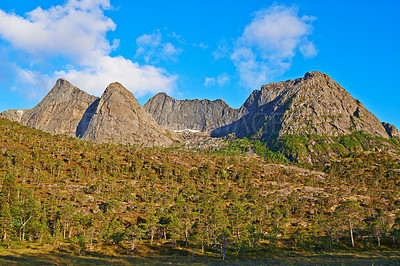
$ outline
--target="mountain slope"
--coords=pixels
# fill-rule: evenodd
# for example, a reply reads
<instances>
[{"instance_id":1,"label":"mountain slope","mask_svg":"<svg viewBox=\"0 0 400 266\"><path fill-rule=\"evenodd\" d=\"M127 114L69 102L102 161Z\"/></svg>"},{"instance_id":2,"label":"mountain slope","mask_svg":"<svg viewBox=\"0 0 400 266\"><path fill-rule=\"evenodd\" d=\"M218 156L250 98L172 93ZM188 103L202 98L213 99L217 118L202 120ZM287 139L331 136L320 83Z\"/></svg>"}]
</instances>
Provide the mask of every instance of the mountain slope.
<instances>
[{"instance_id":1,"label":"mountain slope","mask_svg":"<svg viewBox=\"0 0 400 266\"><path fill-rule=\"evenodd\" d=\"M118 83L112 83L107 87L98 103L90 122L88 123L86 132L83 134L82 139L91 141L124 144L143 144L147 146L169 146L174 142L168 135L168 131L158 125L150 114L146 112L142 106L137 101L131 92Z\"/></svg>"},{"instance_id":2,"label":"mountain slope","mask_svg":"<svg viewBox=\"0 0 400 266\"><path fill-rule=\"evenodd\" d=\"M388 134L380 121L362 105L362 103L355 99L344 89L327 75L316 71L307 73L303 78L277 83L273 83L262 87L260 91L255 91L240 109L242 117L230 125L212 131L212 136L221 136L234 133L239 137L250 136L261 139L268 139L280 136L296 134L300 135L311 134L337 136L350 134L355 131L363 131L369 134L385 138L389 138Z\"/></svg>"},{"instance_id":3,"label":"mountain slope","mask_svg":"<svg viewBox=\"0 0 400 266\"><path fill-rule=\"evenodd\" d=\"M219 99L214 101L206 100L177 100L164 93L159 93L153 97L143 106L154 118L158 124L172 130L182 130L189 129L209 132L215 129L231 123L237 120L238 118L239 111L232 108L222 100Z\"/></svg>"},{"instance_id":4,"label":"mountain slope","mask_svg":"<svg viewBox=\"0 0 400 266\"><path fill-rule=\"evenodd\" d=\"M53 88L43 99L40 103L31 109L19 110L8 110L0 114L1 117L18 122L24 125L45 131L54 134L64 134L70 136L76 136L76 130L87 109L92 103L96 101L97 97L90 95L76 87L64 79L59 79Z\"/></svg>"}]
</instances>

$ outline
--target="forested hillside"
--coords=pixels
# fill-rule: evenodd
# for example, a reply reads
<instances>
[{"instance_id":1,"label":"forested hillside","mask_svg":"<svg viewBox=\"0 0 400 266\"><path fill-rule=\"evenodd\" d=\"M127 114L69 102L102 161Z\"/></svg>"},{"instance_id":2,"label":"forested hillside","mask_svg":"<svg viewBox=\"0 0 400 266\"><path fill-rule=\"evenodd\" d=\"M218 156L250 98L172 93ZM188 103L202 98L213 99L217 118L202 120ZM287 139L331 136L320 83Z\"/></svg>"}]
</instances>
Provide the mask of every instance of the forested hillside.
<instances>
[{"instance_id":1,"label":"forested hillside","mask_svg":"<svg viewBox=\"0 0 400 266\"><path fill-rule=\"evenodd\" d=\"M91 143L63 136L55 136L0 118L0 240L4 247L12 248L25 243L35 243L42 246L50 245L55 249L81 254L87 252L122 254L183 254L225 257L249 255L259 256L280 251L322 251L352 249L375 249L379 247L398 250L400 246L400 161L398 142L394 140L378 149L370 148L378 139L361 134L333 139L329 145L322 145L314 135L281 143L277 140L275 146L265 147L265 142L245 140L233 141L222 150L216 152L179 148L146 148L130 146ZM332 160L321 160L333 150L335 155ZM314 152L312 156L303 156L308 151ZM305 161L296 159L305 157Z\"/></svg>"}]
</instances>

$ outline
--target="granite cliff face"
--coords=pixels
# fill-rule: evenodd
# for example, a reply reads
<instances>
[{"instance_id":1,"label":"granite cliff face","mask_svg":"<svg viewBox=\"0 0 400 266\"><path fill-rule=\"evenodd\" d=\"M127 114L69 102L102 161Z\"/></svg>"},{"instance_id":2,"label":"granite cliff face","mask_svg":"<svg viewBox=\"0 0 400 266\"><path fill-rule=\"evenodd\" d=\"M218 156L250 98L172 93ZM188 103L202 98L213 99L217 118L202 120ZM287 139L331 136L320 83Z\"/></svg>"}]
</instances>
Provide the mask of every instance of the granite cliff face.
<instances>
[{"instance_id":1,"label":"granite cliff face","mask_svg":"<svg viewBox=\"0 0 400 266\"><path fill-rule=\"evenodd\" d=\"M383 122L382 124L384 127L388 135L393 138L397 138L400 139L400 133L399 131L395 126L388 123Z\"/></svg>"},{"instance_id":2,"label":"granite cliff face","mask_svg":"<svg viewBox=\"0 0 400 266\"><path fill-rule=\"evenodd\" d=\"M209 133L215 138L232 134L238 137L251 137L265 140L291 134L313 134L331 136L347 135L355 131L363 131L372 135L387 138L400 138L400 132L390 124L382 123L357 100L327 75L317 71L306 73L303 78L264 85L258 90L253 91L243 105L238 109L231 108L223 100L176 100L163 93L157 94L142 107L131 93L119 83L111 83L100 98L90 95L63 79L59 79L54 87L38 105L31 109L21 110L9 110L2 112L0 116L54 134L63 134L91 141L127 144L142 144L148 146L169 146L176 140L176 135L167 129L179 131L187 129Z\"/></svg>"},{"instance_id":3,"label":"granite cliff face","mask_svg":"<svg viewBox=\"0 0 400 266\"><path fill-rule=\"evenodd\" d=\"M232 108L222 100L219 99L214 101L206 100L177 100L164 93L159 93L153 97L143 106L154 118L158 124L171 130L183 130L187 129L199 131L211 132L213 130L232 123L238 119L239 110L234 109Z\"/></svg>"},{"instance_id":4,"label":"granite cliff face","mask_svg":"<svg viewBox=\"0 0 400 266\"><path fill-rule=\"evenodd\" d=\"M349 93L327 75L317 71L306 73L303 78L277 83L273 83L263 86L260 91L254 91L240 109L241 118L230 125L212 131L212 136L221 136L234 133L239 137L252 136L261 139L267 139L278 136L296 134L313 134L335 136L350 134L355 131L364 131L372 135L389 138L389 136L381 122L358 101L352 97Z\"/></svg>"},{"instance_id":5,"label":"granite cliff face","mask_svg":"<svg viewBox=\"0 0 400 266\"><path fill-rule=\"evenodd\" d=\"M0 113L0 117L6 118L13 121L54 134L63 134L91 141L124 144L141 144L147 146L169 146L174 142L169 136L172 134L157 124L151 115L145 111L143 107L139 104L132 94L119 83L110 84L100 99L94 96L90 95L74 86L64 79L59 79L53 88L38 105L31 109L19 110L8 110Z\"/></svg>"},{"instance_id":6,"label":"granite cliff face","mask_svg":"<svg viewBox=\"0 0 400 266\"><path fill-rule=\"evenodd\" d=\"M64 134L70 136L76 136L76 129L87 109L92 103L96 101L97 97L90 95L76 87L64 79L59 79L53 88L43 99L40 103L31 109L19 110L8 110L1 113L0 116L27 126L42 130L54 134Z\"/></svg>"},{"instance_id":7,"label":"granite cliff face","mask_svg":"<svg viewBox=\"0 0 400 266\"><path fill-rule=\"evenodd\" d=\"M294 134L313 134L335 136L350 134L355 131L364 131L372 135L387 138L398 135L397 129L385 126L357 100L352 97L349 93L327 75L320 72L307 72L303 78L264 85L258 90L253 91L243 105L238 109L233 109L221 100L212 101L204 100L176 100L163 93L159 93L148 101L145 106L146 110L151 113L159 124L171 130L179 130L188 129L209 132L215 137L219 137L234 133L238 137L251 136L260 139L268 139L280 136Z\"/></svg>"},{"instance_id":8,"label":"granite cliff face","mask_svg":"<svg viewBox=\"0 0 400 266\"><path fill-rule=\"evenodd\" d=\"M146 112L142 106L137 101L131 92L118 83L112 83L107 88L102 95L82 137L82 139L90 141L125 144L142 144L146 146L169 146L174 142L168 135L168 131L158 125L150 114ZM92 111L89 111L89 116Z\"/></svg>"}]
</instances>

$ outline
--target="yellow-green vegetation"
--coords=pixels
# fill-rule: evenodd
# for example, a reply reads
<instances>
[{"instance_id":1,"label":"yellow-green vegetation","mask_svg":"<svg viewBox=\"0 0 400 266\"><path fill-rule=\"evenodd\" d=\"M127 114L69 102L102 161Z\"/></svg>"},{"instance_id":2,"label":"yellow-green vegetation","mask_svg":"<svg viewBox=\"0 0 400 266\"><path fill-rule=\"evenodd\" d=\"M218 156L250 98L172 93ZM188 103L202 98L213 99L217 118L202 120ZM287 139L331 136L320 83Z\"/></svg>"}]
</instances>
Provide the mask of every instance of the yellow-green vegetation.
<instances>
[{"instance_id":1,"label":"yellow-green vegetation","mask_svg":"<svg viewBox=\"0 0 400 266\"><path fill-rule=\"evenodd\" d=\"M280 254L271 254L239 256L235 256L227 257L223 263L220 258L213 256L206 256L198 254L193 255L189 252L174 250L169 255L149 254L142 256L135 254L124 255L120 254L114 255L101 254L94 252L86 252L80 256L52 249L46 249L42 247L32 246L28 247L11 249L0 248L0 264L5 265L109 265L185 265L189 264L196 265L351 265L396 265L400 263L400 252L392 250L366 251L356 251L318 252L295 252L291 251Z\"/></svg>"},{"instance_id":2,"label":"yellow-green vegetation","mask_svg":"<svg viewBox=\"0 0 400 266\"><path fill-rule=\"evenodd\" d=\"M22 255L21 246L29 250L38 250L42 257L57 260L66 259L74 262L91 263L149 263L147 258L153 258L160 263L167 263L163 256L176 263L194 262L205 263L211 258L229 260L243 265L249 260L259 264L272 263L277 259L291 260L278 255L284 253L293 254L295 263L303 256L317 263L327 257L312 254L323 252L339 258L337 262L355 260L360 253L360 264L375 254L385 252L398 262L400 237L400 157L392 151L398 148L398 144L390 142L390 149L348 149L349 145L341 143L342 139L356 140L362 144L358 135L339 138L328 146L341 145L348 152L338 153L330 159L318 164L296 164L296 159L287 165L290 156L275 159L271 154L290 154L283 149L265 148L264 143L247 140L235 144L238 151L249 145L258 155L230 155L229 150L218 152L182 149L146 148L118 145L96 144L62 136L53 136L0 118L0 240L2 245L0 263L7 263ZM324 144L313 135L306 143ZM284 144L296 149L297 142Z\"/></svg>"}]
</instances>

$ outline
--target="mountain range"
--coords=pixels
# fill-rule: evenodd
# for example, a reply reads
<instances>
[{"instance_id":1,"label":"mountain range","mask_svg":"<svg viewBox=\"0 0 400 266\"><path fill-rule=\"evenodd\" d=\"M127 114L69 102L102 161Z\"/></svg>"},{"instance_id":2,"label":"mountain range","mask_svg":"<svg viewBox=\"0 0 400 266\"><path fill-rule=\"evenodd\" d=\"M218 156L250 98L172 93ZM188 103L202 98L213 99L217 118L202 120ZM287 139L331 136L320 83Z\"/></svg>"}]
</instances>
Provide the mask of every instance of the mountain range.
<instances>
[{"instance_id":1,"label":"mountain range","mask_svg":"<svg viewBox=\"0 0 400 266\"><path fill-rule=\"evenodd\" d=\"M220 137L228 135L239 138L246 137L263 140L267 140L287 135L302 135L313 134L329 136L340 136L350 134L355 131L362 131L371 135L384 138L400 138L400 134L396 127L387 123L383 123L363 106L361 102L355 99L343 88L326 74L316 71L307 73L301 78L263 85L260 90L254 90L239 109L234 109L222 100L177 100L164 93L159 93L151 98L145 105L141 106L131 92L116 82L109 85L100 98L87 94L64 79L59 79L53 88L38 105L30 109L17 110L13 109L2 112L0 116L16 122L54 134L63 134L85 140L104 143L137 144L148 146L169 146L182 141L179 131L204 132L213 137Z\"/></svg>"}]
</instances>

